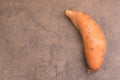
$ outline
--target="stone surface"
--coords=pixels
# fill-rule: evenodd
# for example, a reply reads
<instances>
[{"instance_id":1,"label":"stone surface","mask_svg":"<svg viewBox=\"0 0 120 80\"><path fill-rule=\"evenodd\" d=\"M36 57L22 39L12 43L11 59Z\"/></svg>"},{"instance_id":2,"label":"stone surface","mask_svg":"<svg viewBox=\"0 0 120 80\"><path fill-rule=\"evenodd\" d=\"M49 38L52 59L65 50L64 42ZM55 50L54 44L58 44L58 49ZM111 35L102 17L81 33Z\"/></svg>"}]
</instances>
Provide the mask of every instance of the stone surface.
<instances>
[{"instance_id":1,"label":"stone surface","mask_svg":"<svg viewBox=\"0 0 120 80\"><path fill-rule=\"evenodd\" d=\"M0 0L0 80L119 80L120 78L120 51L119 47L120 43L120 28L119 30L120 24L120 8L119 10L120 4L120 0L65 0ZM87 74L87 69L85 60L84 55L83 47L82 38L80 34L70 21L64 14L65 10L66 9L78 10L86 13L89 15L98 22L102 29L106 37L107 41L107 50L104 63L101 69L98 71L92 74Z\"/></svg>"}]
</instances>

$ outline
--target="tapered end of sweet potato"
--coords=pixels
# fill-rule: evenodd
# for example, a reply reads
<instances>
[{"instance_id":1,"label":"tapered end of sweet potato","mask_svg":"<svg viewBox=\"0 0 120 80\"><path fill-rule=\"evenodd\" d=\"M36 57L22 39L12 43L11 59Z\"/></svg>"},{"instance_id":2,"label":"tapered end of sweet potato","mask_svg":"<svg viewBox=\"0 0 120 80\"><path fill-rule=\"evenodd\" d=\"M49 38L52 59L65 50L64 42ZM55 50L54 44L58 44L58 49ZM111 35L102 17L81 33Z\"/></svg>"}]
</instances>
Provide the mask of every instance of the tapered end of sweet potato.
<instances>
[{"instance_id":1,"label":"tapered end of sweet potato","mask_svg":"<svg viewBox=\"0 0 120 80\"><path fill-rule=\"evenodd\" d=\"M92 68L88 67L88 73L91 73L96 71L100 69L100 66L96 67L96 66Z\"/></svg>"},{"instance_id":2,"label":"tapered end of sweet potato","mask_svg":"<svg viewBox=\"0 0 120 80\"><path fill-rule=\"evenodd\" d=\"M69 10L66 10L65 13L70 19L74 14L73 11Z\"/></svg>"},{"instance_id":3,"label":"tapered end of sweet potato","mask_svg":"<svg viewBox=\"0 0 120 80\"><path fill-rule=\"evenodd\" d=\"M91 69L88 69L88 74L92 73L93 72L95 71Z\"/></svg>"},{"instance_id":4,"label":"tapered end of sweet potato","mask_svg":"<svg viewBox=\"0 0 120 80\"><path fill-rule=\"evenodd\" d=\"M66 15L72 14L72 11L71 10L67 10L65 11Z\"/></svg>"}]
</instances>

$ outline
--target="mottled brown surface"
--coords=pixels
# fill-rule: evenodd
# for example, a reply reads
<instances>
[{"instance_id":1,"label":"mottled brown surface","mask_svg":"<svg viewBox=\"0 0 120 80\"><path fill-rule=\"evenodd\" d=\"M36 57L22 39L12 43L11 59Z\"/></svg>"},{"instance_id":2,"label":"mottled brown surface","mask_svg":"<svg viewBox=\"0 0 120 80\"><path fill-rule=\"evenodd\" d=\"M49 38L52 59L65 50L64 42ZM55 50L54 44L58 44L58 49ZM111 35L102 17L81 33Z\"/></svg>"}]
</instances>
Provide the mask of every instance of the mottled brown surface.
<instances>
[{"instance_id":1,"label":"mottled brown surface","mask_svg":"<svg viewBox=\"0 0 120 80\"><path fill-rule=\"evenodd\" d=\"M119 39L120 33L120 8L119 10L120 4L120 0L0 0L0 80L119 80L120 78L120 51L119 47L120 43L120 37ZM83 45L81 36L77 30L68 19L65 15L64 13L65 9L70 9L82 11L88 14L89 15L99 23L107 39L107 53L105 58L105 62L100 70L92 74L87 74L87 69L84 56Z\"/></svg>"}]
</instances>

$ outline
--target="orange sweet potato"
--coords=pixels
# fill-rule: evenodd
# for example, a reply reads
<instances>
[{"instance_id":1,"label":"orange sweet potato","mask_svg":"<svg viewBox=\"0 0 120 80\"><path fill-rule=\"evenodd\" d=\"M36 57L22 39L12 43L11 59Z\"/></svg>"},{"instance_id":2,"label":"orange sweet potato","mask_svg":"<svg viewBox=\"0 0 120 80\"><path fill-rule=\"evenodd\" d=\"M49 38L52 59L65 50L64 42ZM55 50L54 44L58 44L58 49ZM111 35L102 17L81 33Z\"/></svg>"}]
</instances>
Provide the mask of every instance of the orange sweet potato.
<instances>
[{"instance_id":1,"label":"orange sweet potato","mask_svg":"<svg viewBox=\"0 0 120 80\"><path fill-rule=\"evenodd\" d=\"M105 54L106 48L106 40L104 35L98 24L92 19L87 15L81 12L77 11L66 10L66 14L68 17L80 32L82 36L84 45L85 55L88 67L88 72L92 72L99 69L101 66L103 62Z\"/></svg>"}]
</instances>

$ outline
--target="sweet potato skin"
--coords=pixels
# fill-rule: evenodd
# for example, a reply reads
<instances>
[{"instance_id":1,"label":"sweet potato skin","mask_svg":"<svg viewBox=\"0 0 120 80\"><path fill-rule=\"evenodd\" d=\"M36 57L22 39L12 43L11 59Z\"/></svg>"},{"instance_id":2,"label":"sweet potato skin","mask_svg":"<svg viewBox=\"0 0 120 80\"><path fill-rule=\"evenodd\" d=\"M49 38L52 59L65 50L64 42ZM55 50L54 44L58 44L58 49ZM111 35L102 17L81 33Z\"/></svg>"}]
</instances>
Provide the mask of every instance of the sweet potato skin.
<instances>
[{"instance_id":1,"label":"sweet potato skin","mask_svg":"<svg viewBox=\"0 0 120 80\"><path fill-rule=\"evenodd\" d=\"M66 14L70 19L75 26L80 32L82 35L84 46L85 55L88 67L88 72L91 72L99 69L101 66L103 62L106 50L106 40L104 35L98 24L90 17L87 15L81 12L77 11L66 10Z\"/></svg>"}]
</instances>

